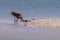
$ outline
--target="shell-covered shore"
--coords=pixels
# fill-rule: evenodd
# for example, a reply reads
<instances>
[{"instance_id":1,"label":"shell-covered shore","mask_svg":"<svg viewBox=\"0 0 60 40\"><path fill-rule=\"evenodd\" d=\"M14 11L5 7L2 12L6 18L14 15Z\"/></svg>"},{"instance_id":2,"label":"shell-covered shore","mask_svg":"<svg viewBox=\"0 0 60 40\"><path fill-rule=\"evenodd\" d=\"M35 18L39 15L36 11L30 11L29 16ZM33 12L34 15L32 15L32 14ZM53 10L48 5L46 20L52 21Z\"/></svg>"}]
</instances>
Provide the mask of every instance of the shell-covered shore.
<instances>
[{"instance_id":1,"label":"shell-covered shore","mask_svg":"<svg viewBox=\"0 0 60 40\"><path fill-rule=\"evenodd\" d=\"M27 22L27 26L31 26L34 27L32 26L39 27L58 27L59 29L60 25L60 18L44 18L40 19L35 19L30 21L32 22Z\"/></svg>"}]
</instances>

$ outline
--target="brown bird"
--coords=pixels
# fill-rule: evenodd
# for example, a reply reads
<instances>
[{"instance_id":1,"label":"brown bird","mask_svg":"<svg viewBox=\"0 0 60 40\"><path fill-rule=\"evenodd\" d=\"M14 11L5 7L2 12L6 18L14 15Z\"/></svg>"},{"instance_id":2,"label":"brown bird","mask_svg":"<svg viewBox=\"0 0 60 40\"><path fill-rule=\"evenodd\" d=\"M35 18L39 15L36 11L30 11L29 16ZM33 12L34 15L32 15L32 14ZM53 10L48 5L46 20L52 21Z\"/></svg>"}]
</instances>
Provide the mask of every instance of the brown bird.
<instances>
[{"instance_id":1,"label":"brown bird","mask_svg":"<svg viewBox=\"0 0 60 40\"><path fill-rule=\"evenodd\" d=\"M24 20L21 14L17 12L13 11L12 10L11 15L15 16L14 17L14 23L17 24L18 24L18 20L21 19L22 22L23 20L23 24L24 22L26 27L26 23L31 21L29 20Z\"/></svg>"},{"instance_id":2,"label":"brown bird","mask_svg":"<svg viewBox=\"0 0 60 40\"><path fill-rule=\"evenodd\" d=\"M11 15L15 16L14 17L14 23L17 24L19 19L23 20L23 19L20 13L13 11L12 10Z\"/></svg>"}]
</instances>

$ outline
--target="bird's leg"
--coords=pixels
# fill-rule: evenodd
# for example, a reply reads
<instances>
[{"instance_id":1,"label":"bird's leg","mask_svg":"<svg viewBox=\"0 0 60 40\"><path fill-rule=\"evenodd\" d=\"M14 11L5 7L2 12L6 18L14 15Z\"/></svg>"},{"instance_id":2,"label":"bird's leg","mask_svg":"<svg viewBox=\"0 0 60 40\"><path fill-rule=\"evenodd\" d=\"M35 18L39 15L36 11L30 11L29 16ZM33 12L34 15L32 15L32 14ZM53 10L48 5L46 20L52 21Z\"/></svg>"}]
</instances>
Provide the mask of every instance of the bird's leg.
<instances>
[{"instance_id":1,"label":"bird's leg","mask_svg":"<svg viewBox=\"0 0 60 40\"><path fill-rule=\"evenodd\" d=\"M26 23L24 19L23 21L25 27L27 23L27 21Z\"/></svg>"},{"instance_id":2,"label":"bird's leg","mask_svg":"<svg viewBox=\"0 0 60 40\"><path fill-rule=\"evenodd\" d=\"M14 18L14 24L18 24L18 19L16 18Z\"/></svg>"}]
</instances>

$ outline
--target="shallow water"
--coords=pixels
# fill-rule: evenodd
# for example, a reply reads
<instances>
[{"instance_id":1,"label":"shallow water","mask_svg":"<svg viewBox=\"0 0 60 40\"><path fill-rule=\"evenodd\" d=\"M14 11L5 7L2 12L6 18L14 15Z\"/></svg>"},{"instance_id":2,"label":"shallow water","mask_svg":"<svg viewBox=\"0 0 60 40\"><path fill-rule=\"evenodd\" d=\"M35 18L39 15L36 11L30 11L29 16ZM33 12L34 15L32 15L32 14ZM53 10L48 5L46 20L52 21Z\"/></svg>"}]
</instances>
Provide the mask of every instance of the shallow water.
<instances>
[{"instance_id":1,"label":"shallow water","mask_svg":"<svg viewBox=\"0 0 60 40\"><path fill-rule=\"evenodd\" d=\"M28 27L20 25L16 25L6 24L0 24L0 39L3 40L60 40L60 29L54 28L44 28L38 27L40 28L36 27Z\"/></svg>"}]
</instances>

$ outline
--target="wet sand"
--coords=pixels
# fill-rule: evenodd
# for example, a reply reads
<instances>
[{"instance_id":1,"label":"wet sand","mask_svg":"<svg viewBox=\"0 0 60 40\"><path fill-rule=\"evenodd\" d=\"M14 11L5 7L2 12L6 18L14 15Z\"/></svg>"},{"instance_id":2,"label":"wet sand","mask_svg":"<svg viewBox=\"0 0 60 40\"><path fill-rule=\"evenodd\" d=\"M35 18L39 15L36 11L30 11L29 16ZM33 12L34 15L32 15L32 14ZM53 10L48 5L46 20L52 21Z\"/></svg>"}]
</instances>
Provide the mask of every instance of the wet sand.
<instances>
[{"instance_id":1,"label":"wet sand","mask_svg":"<svg viewBox=\"0 0 60 40\"><path fill-rule=\"evenodd\" d=\"M0 40L60 40L60 29L54 28L48 28L36 27L30 27L21 25L17 25L11 24L0 23Z\"/></svg>"}]
</instances>

